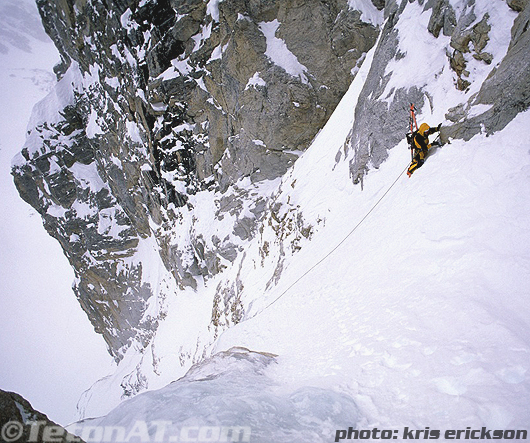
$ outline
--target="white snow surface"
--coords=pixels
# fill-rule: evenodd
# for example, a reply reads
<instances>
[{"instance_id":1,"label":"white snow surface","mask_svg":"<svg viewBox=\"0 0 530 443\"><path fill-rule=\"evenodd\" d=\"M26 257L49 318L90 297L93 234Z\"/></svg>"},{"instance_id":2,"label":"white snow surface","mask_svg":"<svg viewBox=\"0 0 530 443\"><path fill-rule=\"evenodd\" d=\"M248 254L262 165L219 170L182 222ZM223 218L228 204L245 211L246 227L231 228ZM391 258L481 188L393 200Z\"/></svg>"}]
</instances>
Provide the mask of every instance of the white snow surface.
<instances>
[{"instance_id":1,"label":"white snow surface","mask_svg":"<svg viewBox=\"0 0 530 443\"><path fill-rule=\"evenodd\" d=\"M370 23L375 26L380 26L383 22L383 11L379 11L373 4L370 0L369 2L362 0L348 0L348 4L349 8L361 12L361 20Z\"/></svg>"},{"instance_id":2,"label":"white snow surface","mask_svg":"<svg viewBox=\"0 0 530 443\"><path fill-rule=\"evenodd\" d=\"M140 355L132 349L119 367L120 374L141 370L151 389L162 389L125 402L99 423L132 423L131 417L153 420L165 416L166 407L174 412L170 422L177 428L191 423L181 416L189 399L210 395L223 371L206 376L198 391L183 389L190 374L164 389L168 382L183 377L190 365L178 360L184 350L198 362L201 346L206 346L208 356L237 347L276 354L275 363L266 367L258 378L235 371L232 377L242 401L255 398L254 406L236 406L224 389L214 401L227 403L228 422L207 407L193 409L193 425L234 425L235 419L267 417L258 400L274 402L278 392L284 392L284 400L295 391L315 389L347 396L357 405L350 424L361 429L437 429L443 431L454 429L527 429L529 416L530 314L527 308L530 284L530 202L525 192L530 187L530 111L521 113L504 129L488 137L480 133L467 142L456 140L432 152L425 164L409 179L404 172L411 159L405 140L391 150L388 160L366 177L363 188L352 185L348 166L354 152L344 152L344 144L353 122L355 106L375 53L372 49L334 114L309 148L282 179L254 190L283 205L279 217L300 214L313 231L309 239L297 236L296 229L280 241L269 223L251 243L240 243L246 253L222 274L167 301L167 315L149 349ZM453 76L441 55L449 45L446 38L434 39L425 29L412 31L409 22L400 21L400 50L407 55L392 66L394 87L424 86L433 101L418 111L418 122L439 123L450 107L467 102L473 92L456 91ZM208 330L212 301L218 284L239 278L244 284L241 300L246 309L244 320L214 340ZM215 205L206 191L193 198L198 232L222 238L234 221L213 223ZM87 404L94 415L103 415L120 400L109 398L104 388L97 387L90 392L94 400ZM275 437L274 442L333 441L334 434L306 436L302 427L293 423L292 435ZM328 408L334 401L327 398L318 414L313 404L306 409L308 419L325 421L346 427L343 421L334 421ZM488 50L500 61L508 46L505 40L492 42ZM419 70L416 78L408 74L422 53L433 70ZM255 387L272 382L274 390L255 393ZM485 68L474 76L479 83L489 74ZM119 385L120 375L106 380L107 385ZM416 18L417 4L407 5ZM201 370L213 370L208 359ZM268 255L262 256L265 240L268 244ZM280 262L281 277L273 278ZM186 235L192 225L174 235ZM475 115L485 108L472 107ZM283 263L279 251L286 252Z\"/></svg>"},{"instance_id":3,"label":"white snow surface","mask_svg":"<svg viewBox=\"0 0 530 443\"><path fill-rule=\"evenodd\" d=\"M262 79L259 72L256 72L248 81L245 87L245 91L246 90L252 87L257 88L255 87L262 86L266 86L266 82Z\"/></svg>"},{"instance_id":4,"label":"white snow surface","mask_svg":"<svg viewBox=\"0 0 530 443\"><path fill-rule=\"evenodd\" d=\"M352 85L330 119L309 148L282 179L256 184L243 179L228 192L250 191L239 217L252 217L251 204L262 195L281 205L279 217L302 217L312 234L306 239L296 227L279 241L271 221L250 243L231 233L237 215L226 213L223 220L214 220L221 196L205 191L189 197L193 210L182 208L183 224L171 234L178 245L193 233L202 233L207 248L213 249L213 235L245 249L231 266L209 281L199 281L197 290L178 290L160 261L154 236L142 242L133 261L145 264L144 280L157 289L146 315L166 314L147 350L132 345L114 374L101 380L83 394L78 413L83 418L102 416L88 424L134 426L134 420L171 420L171 427L252 425L256 435L271 435L271 441L302 442L333 441L335 426L403 430L405 426L417 429L526 428L529 416L530 316L527 308L530 284L530 202L525 192L530 186L530 112L521 113L503 130L489 137L481 133L467 142L455 140L432 153L426 162L409 180L404 173L411 157L405 141L393 148L387 161L365 178L363 189L352 184L348 166L354 152L344 152L344 143L352 126L355 107L375 53L369 52ZM486 48L495 58L490 67L469 61L473 85L467 93L457 91L445 54L450 45L446 37L436 39L425 30L427 17L415 2L408 5L398 24L400 52L406 56L388 66L392 77L387 87L388 101L397 87L424 87L431 102L417 112L418 122L440 123L450 107L466 103L505 53L514 16L505 3L478 3L479 12L491 11L492 39ZM238 279L243 283L244 319L216 339L211 330L212 304L218 285ZM292 75L304 78L306 70L276 35L280 22L261 23L271 60ZM218 354L236 347L275 354L274 362L263 366L261 354L235 359ZM150 391L123 402L122 381L144 383ZM112 214L102 214L100 229L110 231ZM218 0L208 2L209 13L218 20ZM170 76L187 69L175 62ZM187 374L190 365L212 356ZM485 108L472 107L473 116ZM283 421L290 407L295 412ZM361 2L349 1L352 8Z\"/></svg>"},{"instance_id":5,"label":"white snow surface","mask_svg":"<svg viewBox=\"0 0 530 443\"><path fill-rule=\"evenodd\" d=\"M219 21L219 3L223 0L209 0L207 6L207 14L211 15L212 19L215 21Z\"/></svg>"},{"instance_id":6,"label":"white snow surface","mask_svg":"<svg viewBox=\"0 0 530 443\"><path fill-rule=\"evenodd\" d=\"M299 62L297 57L288 48L284 40L276 36L277 31L281 24L276 18L275 20L268 22L263 22L259 23L259 27L266 38L266 43L267 47L265 53L271 60L275 64L279 66L292 76L297 77L304 83L308 82L306 75L307 69L304 65Z\"/></svg>"},{"instance_id":7,"label":"white snow surface","mask_svg":"<svg viewBox=\"0 0 530 443\"><path fill-rule=\"evenodd\" d=\"M251 441L255 443L325 441L337 425L344 427L355 423L358 411L354 401L348 396L332 390L309 387L293 390L286 390L267 376L270 366L276 365L274 356L250 351L242 348L234 348L226 352L219 353L199 365L193 367L185 377L159 390L142 394L122 404L105 417L85 421L72 426L67 430L90 442L97 434L96 428L103 435L103 441L113 441L104 437L114 430L118 441Z\"/></svg>"},{"instance_id":8,"label":"white snow surface","mask_svg":"<svg viewBox=\"0 0 530 443\"><path fill-rule=\"evenodd\" d=\"M267 309L261 306L249 314L250 319L225 332L214 349L227 349L235 344L279 354L276 376L288 386L307 384L337 389L352 396L360 408L363 426L397 429L412 425L420 429L464 429L468 426L504 429L528 426L529 315L527 310L530 282L529 220L530 204L521 191L530 185L530 152L524 140L529 136L528 112L517 117L504 131L489 138L479 135L467 143L459 141L443 147L410 180L404 175L365 222L331 255ZM344 184L345 174L321 174L321 181L312 174L310 183L301 170L292 176L303 193L297 200L320 214L328 212L325 226L288 266L278 286L265 303L271 302L344 238L401 173L408 160L406 145L399 145L379 171L371 173L363 192ZM314 144L323 150L329 139L321 138ZM317 194L305 193L311 186Z\"/></svg>"}]
</instances>

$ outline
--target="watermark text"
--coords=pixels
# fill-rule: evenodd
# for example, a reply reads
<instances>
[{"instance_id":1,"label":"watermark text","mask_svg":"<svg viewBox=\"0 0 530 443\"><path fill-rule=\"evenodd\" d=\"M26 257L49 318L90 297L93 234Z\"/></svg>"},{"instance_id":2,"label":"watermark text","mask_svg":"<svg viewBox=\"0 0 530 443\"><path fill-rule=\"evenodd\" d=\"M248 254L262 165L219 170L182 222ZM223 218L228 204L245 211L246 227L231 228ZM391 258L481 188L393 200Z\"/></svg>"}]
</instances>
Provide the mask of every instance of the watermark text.
<instances>
[{"instance_id":1,"label":"watermark text","mask_svg":"<svg viewBox=\"0 0 530 443\"><path fill-rule=\"evenodd\" d=\"M161 443L184 442L206 443L223 442L250 442L251 428L247 426L185 426L178 428L170 421L155 421L151 422L137 421L131 426L103 426L81 423L68 426L68 432L62 427L48 424L44 421L37 421L22 423L15 421L11 421L4 424L0 430L0 442L10 443L14 442L25 443L33 443L42 441L48 443L72 442L101 443Z\"/></svg>"},{"instance_id":2,"label":"watermark text","mask_svg":"<svg viewBox=\"0 0 530 443\"><path fill-rule=\"evenodd\" d=\"M370 429L356 429L352 427L335 431L335 443L346 440L390 440L399 438L402 440L432 440L442 438L448 440L485 440L494 439L517 440L525 440L529 437L527 430L509 430L489 429L485 427L478 429L473 429L470 427L463 429L454 429L442 430L426 428L419 430L413 429L406 427L402 430L394 429L391 430L374 428Z\"/></svg>"}]
</instances>

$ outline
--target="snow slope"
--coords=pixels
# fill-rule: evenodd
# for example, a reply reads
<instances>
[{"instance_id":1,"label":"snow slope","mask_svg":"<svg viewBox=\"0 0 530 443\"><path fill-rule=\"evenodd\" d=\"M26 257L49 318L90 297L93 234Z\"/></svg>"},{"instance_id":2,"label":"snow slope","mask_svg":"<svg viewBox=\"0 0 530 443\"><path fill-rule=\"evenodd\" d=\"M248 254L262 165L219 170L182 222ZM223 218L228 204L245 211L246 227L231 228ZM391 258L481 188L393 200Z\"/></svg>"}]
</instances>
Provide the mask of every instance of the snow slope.
<instances>
[{"instance_id":1,"label":"snow slope","mask_svg":"<svg viewBox=\"0 0 530 443\"><path fill-rule=\"evenodd\" d=\"M245 249L245 256L237 260L234 267L178 301L170 302L167 320L161 325L152 347L153 357L142 367L152 389L159 387L162 380L180 378L187 367L177 362L177 349L207 342L203 328L212 313L196 306L209 306L219 281L242 281L241 302L247 308L242 322L224 332L209 350L213 354L238 346L278 355L274 363L261 372L286 396L310 387L349 396L358 407L358 419L352 412L351 425L363 429L389 429L401 433L405 428L449 430L456 429L526 429L530 415L528 370L530 364L528 299L530 284L530 203L525 192L530 186L530 112L521 113L503 130L489 137L479 134L466 143L458 139L432 152L425 165L409 179L405 173L411 157L404 140L391 150L389 158L379 169L370 171L362 187L352 185L348 164L354 152L344 152L345 141L352 124L353 110L370 67L372 51L325 128L279 184L270 201L271 212L280 202L278 214L265 220L259 234ZM470 92L456 91L449 69L422 71L416 80L408 76L415 49L439 55L432 60L444 68L443 56L449 42L401 22L404 57L393 67L396 85L418 80L431 96L431 108L419 111L418 120L437 125L451 106L468 101ZM157 419L152 401L162 396L165 401L157 405L162 417L167 406L175 408L187 398L178 388L187 383L188 375L172 386L126 401L100 423L112 424L111 416L130 426L137 418ZM508 45L505 37L492 41L487 49L500 61ZM246 396L253 396L255 378L251 377L241 386L240 372L233 375ZM198 410L194 423L210 424L210 409ZM253 410L227 408L231 418L252 416ZM484 69L474 69L470 77L480 83L489 73ZM308 441L301 433L275 441ZM107 408L100 388L100 396L92 410ZM324 420L309 404L306 417ZM159 373L155 376L146 369L155 359ZM316 436L312 441L332 441L333 434ZM172 423L177 427L187 424L177 413ZM213 376L203 378L205 392ZM185 320L180 312L187 305ZM256 406L255 415L264 413Z\"/></svg>"},{"instance_id":2,"label":"snow slope","mask_svg":"<svg viewBox=\"0 0 530 443\"><path fill-rule=\"evenodd\" d=\"M337 152L341 152L356 101L357 78L332 118L283 183L277 201L300 208L305 219L319 227L286 264L275 290L264 291L257 271L249 270L245 280L257 283L245 290L247 299L255 299L245 321L224 333L215 347L216 352L237 345L279 354L275 378L290 387L310 385L335 389L352 396L360 409L361 427L399 429L406 427L465 430L466 426L502 429L525 428L530 417L528 368L530 314L526 308L530 291L530 203L525 193L530 184L529 112L522 113L502 131L490 137L478 135L467 143L457 140L432 153L425 165L409 179L404 173L411 156L404 141L394 148L381 169L369 172L362 191L348 180L348 152L337 162ZM449 43L406 24L411 13L425 21L413 3L400 19L400 49L407 55L393 67L393 86L424 82L433 106L417 118L436 125L451 106L466 100L470 93L456 92L449 69L422 71L413 79L408 74L417 54L442 54ZM507 49L507 35L492 40L487 48L499 61ZM507 31L512 13L496 7L489 11L505 21ZM490 71L474 69L471 75L479 83Z\"/></svg>"},{"instance_id":3,"label":"snow slope","mask_svg":"<svg viewBox=\"0 0 530 443\"><path fill-rule=\"evenodd\" d=\"M0 157L0 351L2 358L0 365L0 389L18 392L31 402L34 408L42 411L58 423L66 424L73 420L77 401L91 382L107 374L111 369L111 359L101 338L96 334L78 303L71 288L73 273L57 242L44 231L40 217L19 197L10 173L11 160L24 144L26 128L33 105L50 91L56 80L51 68L59 59L58 53L44 31L34 2L30 0L1 0L0 5Z\"/></svg>"},{"instance_id":4,"label":"snow slope","mask_svg":"<svg viewBox=\"0 0 530 443\"><path fill-rule=\"evenodd\" d=\"M361 187L352 185L349 163L354 153L345 149L345 141L352 126L355 106L371 65L374 50L367 57L346 95L314 142L282 180L257 185L244 180L237 185L256 199L267 195L269 211L257 236L247 243L233 236L229 239L244 250L232 267L201 285L160 301L167 315L147 349L130 349L114 374L96 383L81 399L79 414L83 417L106 415L90 424L132 426L136 420L171 419L174 426L230 425L246 417L266 442L267 428L276 441L306 442L311 431L311 441L332 441L334 426L348 427L343 411L359 429L459 429L472 428L513 429L528 427L529 312L526 308L530 284L530 203L525 193L530 183L529 112L522 113L500 132L488 137L481 133L466 143L457 139L434 152L410 180L404 173L411 157L404 140L392 149L387 161L367 175ZM471 90L457 92L446 55L450 45L447 37L434 38L426 29L429 17L416 3L408 4L397 25L400 57L389 65L388 101L393 97L392 88L417 86L429 94L428 104L418 112L418 122L440 123L451 106L465 104L506 52L515 13L504 3L481 3L476 7L491 14L492 38L485 50L494 55L491 67L469 59ZM236 292L244 309L242 321L219 336L211 329L212 307L218 286L242 284ZM207 238L225 238L226 226L211 223L220 196L204 192L190 198L199 221L193 226ZM237 347L275 354L274 364L262 365L260 356L225 361L215 354ZM123 380L149 387L150 391L122 403ZM292 406L297 411L278 435L273 434L275 422ZM161 285L169 285L157 263L151 262L149 275ZM226 405L226 414L213 414L208 405ZM191 364L214 354L184 377ZM235 381L237 395L228 387ZM462 2L450 0L457 9ZM186 235L187 229L173 235ZM409 26L414 19L420 26Z\"/></svg>"},{"instance_id":5,"label":"snow slope","mask_svg":"<svg viewBox=\"0 0 530 443\"><path fill-rule=\"evenodd\" d=\"M306 387L292 391L286 389L267 376L268 368L275 365L275 355L252 352L243 348L234 348L226 352L219 353L191 369L185 377L159 390L141 394L123 403L103 418L87 420L72 426L68 429L87 441L241 441L251 441L255 443L326 441L328 435L333 434L336 426L346 427L355 424L358 412L355 402L348 396L334 390Z\"/></svg>"},{"instance_id":6,"label":"snow slope","mask_svg":"<svg viewBox=\"0 0 530 443\"><path fill-rule=\"evenodd\" d=\"M505 131L489 138L478 136L466 144L458 141L443 147L409 180L402 172L409 159L405 145L398 147L380 170L372 173L365 184L365 190L341 189L340 181L322 182L319 194L327 194L332 206L325 226L289 265L271 301L349 233L399 175L400 179L373 212L336 251L271 305L253 318L225 332L215 350L226 350L235 344L280 355L276 375L286 385L312 385L337 389L352 396L360 407L365 426L398 429L407 426L456 429L479 425L503 429L527 426L530 415L528 369L529 363L528 330L530 319L527 307L530 284L529 218L530 204L522 191L530 186L530 152L527 145L529 113L521 114Z\"/></svg>"},{"instance_id":7,"label":"snow slope","mask_svg":"<svg viewBox=\"0 0 530 443\"><path fill-rule=\"evenodd\" d=\"M440 149L410 180L402 172L409 159L405 146L398 147L380 170L371 173L362 192L329 175L319 192L335 198L316 200L315 209L332 206L325 228L297 254L270 298L275 298L321 256L332 249L359 222L354 209L371 210L395 179L399 180L372 213L336 251L271 305L223 334L213 352L225 350L237 345L278 354L274 364L247 367L224 362L218 353L218 360L206 361L182 379L158 391L149 391L125 402L101 420L88 422L102 431L118 425L126 434L143 437L143 441L152 441L156 431L164 430L165 436L193 437L190 430L209 430L203 441L221 441L210 433L228 426L252 424L252 442L331 442L335 430L357 425L358 429L387 429L401 433L407 427L415 429L499 429L524 429L528 422L528 313L525 309L530 279L528 219L530 204L521 192L530 182L530 153L523 143L528 135L528 113L521 114L506 130L489 138L478 136L466 144L457 141ZM93 436L85 423L77 426L78 435ZM144 419L150 428L134 427ZM499 144L505 148L504 154L499 156Z\"/></svg>"}]
</instances>

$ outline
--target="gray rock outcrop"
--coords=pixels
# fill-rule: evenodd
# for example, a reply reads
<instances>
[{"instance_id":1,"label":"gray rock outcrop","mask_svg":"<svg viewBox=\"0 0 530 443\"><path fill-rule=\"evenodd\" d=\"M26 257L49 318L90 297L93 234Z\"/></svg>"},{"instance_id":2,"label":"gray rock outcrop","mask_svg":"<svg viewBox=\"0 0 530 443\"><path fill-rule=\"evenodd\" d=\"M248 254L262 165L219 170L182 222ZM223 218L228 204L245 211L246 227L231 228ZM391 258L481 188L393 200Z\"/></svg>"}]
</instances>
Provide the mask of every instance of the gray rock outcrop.
<instances>
[{"instance_id":1,"label":"gray rock outcrop","mask_svg":"<svg viewBox=\"0 0 530 443\"><path fill-rule=\"evenodd\" d=\"M63 443L75 441L80 443L84 443L81 439L69 433L62 427L53 422L44 414L34 409L29 402L17 393L0 390L0 430L2 430L1 441L18 442L33 442L37 443L46 442L52 442Z\"/></svg>"},{"instance_id":2,"label":"gray rock outcrop","mask_svg":"<svg viewBox=\"0 0 530 443\"><path fill-rule=\"evenodd\" d=\"M157 281L146 267L160 265L178 287L196 287L198 280L214 276L240 253L237 241L251 237L266 205L262 197L254 196L236 185L244 177L254 184L282 176L323 126L348 87L365 54L373 45L380 31L343 0L325 2L242 0L209 1L197 0L44 1L37 0L45 28L54 41L63 59L55 69L60 81L54 97L38 109L26 145L14 163L13 173L20 195L42 215L46 230L59 241L75 272L75 293L97 331L102 333L114 358L119 361L134 341L142 348L152 337L164 309L149 310L151 297L160 297ZM231 231L208 239L194 228L196 205L193 195L209 191L216 206L214 223L233 218ZM56 115L46 115L45 110L56 105Z\"/></svg>"},{"instance_id":3,"label":"gray rock outcrop","mask_svg":"<svg viewBox=\"0 0 530 443\"><path fill-rule=\"evenodd\" d=\"M353 183L361 182L369 169L378 167L388 157L388 151L394 147L403 139L408 117L406 107L413 102L419 110L430 100L428 88L421 84L388 92L386 86L392 77L392 72L384 74L390 62L401 59L398 47L399 38L395 26L408 1L386 1L385 12L386 21L374 57L374 61L355 111L355 121L344 150L348 152L353 149L354 157L349 164ZM480 86L479 92L471 96L467 103L450 110L445 117L453 124L444 124L441 140L446 141L451 138L461 138L468 140L482 130L489 134L502 129L520 112L527 109L530 105L528 84L530 80L529 35L527 31L529 20L529 7L526 1L507 2L511 8L519 13L512 30L511 42L506 55ZM467 69L470 57L485 65L491 65L493 58L485 49L490 37L491 19L488 13L480 15L474 0L466 1L464 7L456 12L447 0L432 0L419 3L430 16L428 31L437 38L442 35L450 38L450 49L447 54L449 65L456 75L455 88L464 91L470 88L472 80ZM488 110L469 117L470 107L481 104L489 106Z\"/></svg>"},{"instance_id":4,"label":"gray rock outcrop","mask_svg":"<svg viewBox=\"0 0 530 443\"><path fill-rule=\"evenodd\" d=\"M441 135L443 141L499 131L530 104L529 0L510 0L501 6L515 19L509 46L507 28L502 40L503 58L492 47L494 16L497 10L483 7L475 0L450 1L446 0L374 0L364 3L364 12L353 9L347 0L307 2L300 0L114 0L37 0L46 30L58 48L62 59L55 69L59 81L54 91L35 108L25 145L13 163L14 181L22 198L38 211L49 234L58 240L75 272L74 292L98 333L102 334L114 359L131 365L118 381L124 398L148 388L147 370L157 374L159 361L153 338L161 321L168 315L167 306L182 294L186 298L202 285L208 288L204 309L206 321L191 332L185 345L175 344L174 354L182 369L205 358L207 346L228 328L245 319L255 300L244 275L246 269L268 266L259 290L267 291L276 285L287 266L286 256L299 250L326 221L319 217L308 222L302 203L292 201L285 189L296 185L285 174L327 121L374 45L373 57L357 101L351 130L335 161L347 161L352 182L361 184L369 169L378 168L405 137L410 102L420 111L439 109L446 118ZM413 78L415 66L398 66L401 60L419 62L417 57L400 52L400 38L416 38L401 21L422 17L423 56L428 52L428 43L440 38L438 73L427 69L422 82ZM429 86L439 77L457 98L449 105L434 104ZM123 359L130 349L135 358ZM396 83L397 76L412 76Z\"/></svg>"},{"instance_id":5,"label":"gray rock outcrop","mask_svg":"<svg viewBox=\"0 0 530 443\"><path fill-rule=\"evenodd\" d=\"M509 2L510 6L519 12L511 31L511 41L506 55L498 67L496 67L482 85L478 94L469 101L466 107L461 109L461 115L454 118L454 112L446 116L456 122L443 133L444 138L453 137L468 140L483 130L487 135L503 129L518 113L530 108L530 52L530 34L528 30L530 19L530 2L526 2ZM486 105L490 108L481 114L467 118L470 107L476 105Z\"/></svg>"}]
</instances>

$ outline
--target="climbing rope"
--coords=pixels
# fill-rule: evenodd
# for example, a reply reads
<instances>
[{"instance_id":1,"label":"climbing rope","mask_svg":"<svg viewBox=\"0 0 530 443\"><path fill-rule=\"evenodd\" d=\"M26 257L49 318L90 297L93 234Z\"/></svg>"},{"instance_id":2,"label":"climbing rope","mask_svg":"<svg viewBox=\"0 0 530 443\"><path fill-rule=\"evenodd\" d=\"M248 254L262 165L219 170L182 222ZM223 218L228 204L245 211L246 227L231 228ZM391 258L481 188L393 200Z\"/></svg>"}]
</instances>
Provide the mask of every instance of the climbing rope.
<instances>
[{"instance_id":1,"label":"climbing rope","mask_svg":"<svg viewBox=\"0 0 530 443\"><path fill-rule=\"evenodd\" d=\"M369 216L376 208L398 181L408 168L408 165L398 176L386 191L365 215L335 247L316 263L311 267L307 270L299 277L288 287L275 299L270 303L251 317L249 319L253 318L264 311L270 307L286 294L291 289L306 276L329 257L350 237Z\"/></svg>"}]
</instances>

